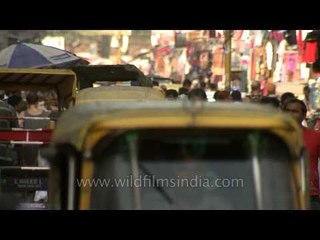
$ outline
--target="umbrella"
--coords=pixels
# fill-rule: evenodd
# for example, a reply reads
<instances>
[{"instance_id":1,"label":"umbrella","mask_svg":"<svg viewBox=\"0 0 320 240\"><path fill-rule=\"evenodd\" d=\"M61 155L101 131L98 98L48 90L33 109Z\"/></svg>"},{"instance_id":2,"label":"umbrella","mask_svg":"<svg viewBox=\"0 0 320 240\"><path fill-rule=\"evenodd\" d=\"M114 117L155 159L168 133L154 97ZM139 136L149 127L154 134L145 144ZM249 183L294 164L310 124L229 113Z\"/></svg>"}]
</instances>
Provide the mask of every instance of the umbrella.
<instances>
[{"instance_id":1,"label":"umbrella","mask_svg":"<svg viewBox=\"0 0 320 240\"><path fill-rule=\"evenodd\" d=\"M1 51L0 52L0 68L64 68L73 66L77 64L88 64L88 61L84 60L84 59L77 56L73 53L53 47L38 44L24 43L18 43L9 46Z\"/></svg>"}]
</instances>

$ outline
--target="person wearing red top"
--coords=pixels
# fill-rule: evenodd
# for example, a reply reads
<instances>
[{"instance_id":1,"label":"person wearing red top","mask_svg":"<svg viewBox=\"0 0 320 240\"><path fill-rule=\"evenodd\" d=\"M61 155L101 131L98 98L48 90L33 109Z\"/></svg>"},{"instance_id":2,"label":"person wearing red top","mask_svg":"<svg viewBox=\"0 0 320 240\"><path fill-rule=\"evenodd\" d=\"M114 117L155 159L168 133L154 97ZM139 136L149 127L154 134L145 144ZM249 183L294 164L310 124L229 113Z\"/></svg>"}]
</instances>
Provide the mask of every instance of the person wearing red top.
<instances>
[{"instance_id":1,"label":"person wearing red top","mask_svg":"<svg viewBox=\"0 0 320 240\"><path fill-rule=\"evenodd\" d=\"M295 98L294 99L290 99L285 102L283 108L284 111L289 113L296 119L303 129L303 137L305 146L307 151L309 155L310 165L310 183L311 205L311 209L316 210L320 210L319 186L318 160L320 153L320 133L313 130L314 129L303 127L301 122L306 118L307 108L304 102Z\"/></svg>"}]
</instances>

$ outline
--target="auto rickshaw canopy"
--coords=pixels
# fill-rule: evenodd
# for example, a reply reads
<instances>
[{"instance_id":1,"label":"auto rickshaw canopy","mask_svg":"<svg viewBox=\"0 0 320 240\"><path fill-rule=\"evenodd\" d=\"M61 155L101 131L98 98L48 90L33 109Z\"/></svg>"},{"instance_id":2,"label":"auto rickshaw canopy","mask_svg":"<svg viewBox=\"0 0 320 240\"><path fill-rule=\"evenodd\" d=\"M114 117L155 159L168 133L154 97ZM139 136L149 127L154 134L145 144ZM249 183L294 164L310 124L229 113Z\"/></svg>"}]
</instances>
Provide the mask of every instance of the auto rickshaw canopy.
<instances>
[{"instance_id":1,"label":"auto rickshaw canopy","mask_svg":"<svg viewBox=\"0 0 320 240\"><path fill-rule=\"evenodd\" d=\"M288 115L268 107L263 108L259 105L218 103L214 104L207 103L197 106L191 103L166 101L150 101L142 102L136 101L124 102L105 102L97 101L84 104L78 105L66 112L59 120L53 136L53 142L58 143L69 143L76 146L79 151L83 147L84 141L91 132L99 133L95 141L90 143L91 148L102 137L112 130L121 130L143 128L180 128L187 127L198 128L196 127L251 129L264 129L272 132L282 138L287 144L291 152L295 155L299 155L303 147L302 132L296 121Z\"/></svg>"},{"instance_id":2,"label":"auto rickshaw canopy","mask_svg":"<svg viewBox=\"0 0 320 240\"><path fill-rule=\"evenodd\" d=\"M152 81L144 75L142 71L135 66L131 64L120 64L116 65L90 65L76 66L71 69L77 74L78 84L78 89L80 90L86 88L93 87L93 84L97 82L108 83L117 82L121 83L122 82L129 82L129 85L134 86L139 86L152 87Z\"/></svg>"},{"instance_id":3,"label":"auto rickshaw canopy","mask_svg":"<svg viewBox=\"0 0 320 240\"><path fill-rule=\"evenodd\" d=\"M73 71L66 69L0 69L0 89L7 91L21 91L25 90L32 91L46 91L55 90L60 100L64 105L68 105L71 100L74 99L76 92L76 85L77 79L75 74Z\"/></svg>"},{"instance_id":4,"label":"auto rickshaw canopy","mask_svg":"<svg viewBox=\"0 0 320 240\"><path fill-rule=\"evenodd\" d=\"M131 101L144 100L161 100L165 99L164 94L160 90L146 87L139 87L117 86L112 86L108 87L102 86L103 87L91 88L87 88L79 91L76 97L76 104L80 104L97 101L126 101L133 100Z\"/></svg>"}]
</instances>

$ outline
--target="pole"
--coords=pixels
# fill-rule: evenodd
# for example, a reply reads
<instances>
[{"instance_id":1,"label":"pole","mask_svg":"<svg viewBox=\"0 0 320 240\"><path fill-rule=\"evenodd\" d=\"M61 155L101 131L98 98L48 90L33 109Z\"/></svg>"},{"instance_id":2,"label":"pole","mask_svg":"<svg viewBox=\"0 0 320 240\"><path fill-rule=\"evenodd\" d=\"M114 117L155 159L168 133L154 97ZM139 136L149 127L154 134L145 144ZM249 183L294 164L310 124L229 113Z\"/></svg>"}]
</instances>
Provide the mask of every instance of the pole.
<instances>
[{"instance_id":1,"label":"pole","mask_svg":"<svg viewBox=\"0 0 320 240\"><path fill-rule=\"evenodd\" d=\"M231 46L231 36L232 38L231 30L225 30L225 44L224 48L225 52L225 90L230 90L231 84Z\"/></svg>"}]
</instances>

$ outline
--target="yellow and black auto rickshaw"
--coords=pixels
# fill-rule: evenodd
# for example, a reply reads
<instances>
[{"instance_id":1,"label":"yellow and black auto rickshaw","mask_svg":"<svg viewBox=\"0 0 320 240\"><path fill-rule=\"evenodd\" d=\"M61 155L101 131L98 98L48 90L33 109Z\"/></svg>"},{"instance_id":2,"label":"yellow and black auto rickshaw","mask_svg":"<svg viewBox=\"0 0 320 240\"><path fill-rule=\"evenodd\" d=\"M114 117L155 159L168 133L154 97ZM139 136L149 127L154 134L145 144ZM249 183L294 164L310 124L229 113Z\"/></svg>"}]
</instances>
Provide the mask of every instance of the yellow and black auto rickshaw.
<instances>
[{"instance_id":1,"label":"yellow and black auto rickshaw","mask_svg":"<svg viewBox=\"0 0 320 240\"><path fill-rule=\"evenodd\" d=\"M47 158L51 160L51 167L49 181L49 201L51 209L308 209L308 163L305 157L300 128L293 119L278 111L248 104L214 104L194 105L190 103L158 101L142 102L103 102L99 101L78 105L67 111L59 120L51 146L47 150Z\"/></svg>"}]
</instances>

